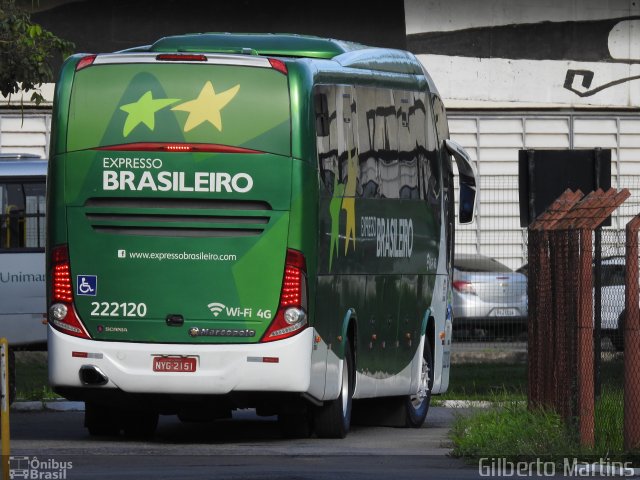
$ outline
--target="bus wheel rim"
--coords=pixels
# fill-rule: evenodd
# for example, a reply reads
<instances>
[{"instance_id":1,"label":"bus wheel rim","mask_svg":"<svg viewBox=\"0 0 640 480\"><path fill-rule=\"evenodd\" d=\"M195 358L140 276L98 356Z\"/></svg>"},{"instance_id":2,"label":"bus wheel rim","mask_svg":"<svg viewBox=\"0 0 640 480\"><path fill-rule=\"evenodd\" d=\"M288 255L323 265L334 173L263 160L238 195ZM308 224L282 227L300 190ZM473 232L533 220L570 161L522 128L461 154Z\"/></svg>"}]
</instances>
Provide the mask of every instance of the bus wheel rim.
<instances>
[{"instance_id":1,"label":"bus wheel rim","mask_svg":"<svg viewBox=\"0 0 640 480\"><path fill-rule=\"evenodd\" d=\"M411 396L411 402L415 410L419 410L428 395L429 368L429 366L425 358L423 356L421 364L421 369L420 382L418 390L416 394Z\"/></svg>"},{"instance_id":2,"label":"bus wheel rim","mask_svg":"<svg viewBox=\"0 0 640 480\"><path fill-rule=\"evenodd\" d=\"M341 398L342 400L342 412L344 418L347 414L349 395L349 380L348 363L345 358L342 374Z\"/></svg>"}]
</instances>

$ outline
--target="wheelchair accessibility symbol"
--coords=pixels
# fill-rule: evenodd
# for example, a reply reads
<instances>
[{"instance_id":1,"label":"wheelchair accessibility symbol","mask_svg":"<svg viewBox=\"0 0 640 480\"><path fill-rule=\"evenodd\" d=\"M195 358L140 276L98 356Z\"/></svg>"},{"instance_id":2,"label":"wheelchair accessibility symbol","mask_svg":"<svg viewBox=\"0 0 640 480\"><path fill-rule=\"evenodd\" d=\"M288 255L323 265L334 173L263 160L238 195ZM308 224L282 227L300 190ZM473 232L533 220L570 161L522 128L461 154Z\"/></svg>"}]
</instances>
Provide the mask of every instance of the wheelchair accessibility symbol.
<instances>
[{"instance_id":1,"label":"wheelchair accessibility symbol","mask_svg":"<svg viewBox=\"0 0 640 480\"><path fill-rule=\"evenodd\" d=\"M78 275L76 285L76 294L80 296L96 296L97 292L97 275Z\"/></svg>"}]
</instances>

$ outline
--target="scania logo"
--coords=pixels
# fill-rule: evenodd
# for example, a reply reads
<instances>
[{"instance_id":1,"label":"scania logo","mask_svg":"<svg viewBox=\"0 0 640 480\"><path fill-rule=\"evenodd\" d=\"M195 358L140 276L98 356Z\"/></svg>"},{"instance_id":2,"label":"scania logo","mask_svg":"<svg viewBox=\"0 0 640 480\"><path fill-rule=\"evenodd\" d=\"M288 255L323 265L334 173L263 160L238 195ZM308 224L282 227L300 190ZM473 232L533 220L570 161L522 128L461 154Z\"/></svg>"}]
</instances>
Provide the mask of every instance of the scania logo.
<instances>
[{"instance_id":1,"label":"scania logo","mask_svg":"<svg viewBox=\"0 0 640 480\"><path fill-rule=\"evenodd\" d=\"M255 330L245 329L213 329L193 327L189 329L189 335L192 337L200 337L204 336L213 337L255 337L256 333Z\"/></svg>"}]
</instances>

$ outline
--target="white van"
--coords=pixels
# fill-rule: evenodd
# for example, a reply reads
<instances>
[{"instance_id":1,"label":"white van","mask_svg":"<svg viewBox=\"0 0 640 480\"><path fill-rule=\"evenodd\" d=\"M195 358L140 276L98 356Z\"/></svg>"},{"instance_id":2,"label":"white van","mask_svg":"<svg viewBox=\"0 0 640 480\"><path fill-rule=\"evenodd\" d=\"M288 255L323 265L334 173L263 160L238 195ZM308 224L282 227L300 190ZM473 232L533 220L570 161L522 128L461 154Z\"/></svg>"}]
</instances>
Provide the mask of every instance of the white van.
<instances>
[{"instance_id":1,"label":"white van","mask_svg":"<svg viewBox=\"0 0 640 480\"><path fill-rule=\"evenodd\" d=\"M47 161L36 155L24 154L0 154L0 337L6 337L10 346L10 363L13 363L13 350L18 349L40 349L46 346L47 328L42 322L46 310L45 277L45 189ZM14 371L10 376L14 381Z\"/></svg>"}]
</instances>

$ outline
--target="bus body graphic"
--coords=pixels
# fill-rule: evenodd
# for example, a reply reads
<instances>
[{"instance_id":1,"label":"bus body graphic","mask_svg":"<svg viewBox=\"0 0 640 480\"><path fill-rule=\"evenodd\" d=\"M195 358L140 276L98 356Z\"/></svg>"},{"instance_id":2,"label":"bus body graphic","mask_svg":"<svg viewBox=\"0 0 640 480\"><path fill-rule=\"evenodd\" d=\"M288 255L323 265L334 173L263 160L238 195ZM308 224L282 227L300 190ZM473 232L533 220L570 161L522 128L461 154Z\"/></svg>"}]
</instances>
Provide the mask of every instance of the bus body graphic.
<instances>
[{"instance_id":1,"label":"bus body graphic","mask_svg":"<svg viewBox=\"0 0 640 480\"><path fill-rule=\"evenodd\" d=\"M50 379L57 393L87 403L85 423L94 435L135 427L153 430L159 412L194 418L200 411L224 413L237 408L257 408L259 413L278 414L286 434L293 425L314 425L318 436L343 437L349 429L353 399L386 397L393 422L416 427L425 420L431 394L447 390L452 321L449 314L454 216L452 154L461 172L461 187L473 208L475 181L467 156L449 140L444 108L431 79L411 53L312 37L285 35L229 35L207 34L163 38L153 45L121 53L72 56L63 67L54 104L54 130L50 151L47 280L48 284ZM146 413L108 424L103 419L128 411ZM233 49L246 44L256 55Z\"/></svg>"}]
</instances>

